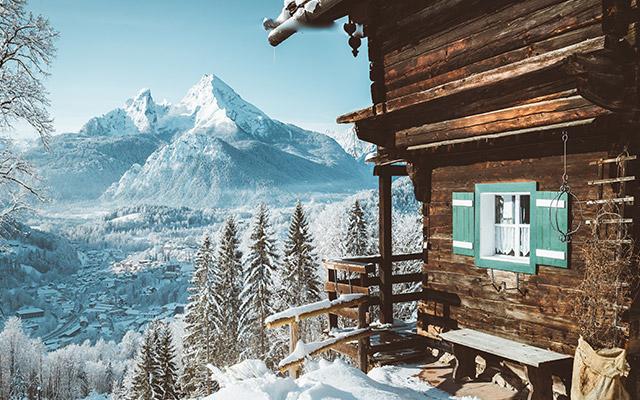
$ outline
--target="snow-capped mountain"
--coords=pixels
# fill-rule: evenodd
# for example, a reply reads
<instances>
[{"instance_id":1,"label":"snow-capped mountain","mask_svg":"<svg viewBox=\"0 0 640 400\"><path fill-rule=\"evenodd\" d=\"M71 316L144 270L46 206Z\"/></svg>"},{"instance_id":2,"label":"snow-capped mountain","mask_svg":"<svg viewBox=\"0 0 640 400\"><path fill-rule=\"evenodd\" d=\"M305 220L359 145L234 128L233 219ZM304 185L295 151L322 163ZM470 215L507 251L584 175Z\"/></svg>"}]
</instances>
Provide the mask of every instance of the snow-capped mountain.
<instances>
[{"instance_id":1,"label":"snow-capped mountain","mask_svg":"<svg viewBox=\"0 0 640 400\"><path fill-rule=\"evenodd\" d=\"M350 127L349 129L342 131L330 131L326 134L338 142L343 149L354 158L360 161L364 161L368 155L376 151L376 147L374 144L363 141L358 138L354 128Z\"/></svg>"},{"instance_id":2,"label":"snow-capped mountain","mask_svg":"<svg viewBox=\"0 0 640 400\"><path fill-rule=\"evenodd\" d=\"M166 115L169 107L165 104L156 104L149 89L143 89L133 98L127 100L124 107L115 109L99 117L91 118L81 129L79 133L92 136L125 135L130 135L142 133L156 133L160 119Z\"/></svg>"},{"instance_id":3,"label":"snow-capped mountain","mask_svg":"<svg viewBox=\"0 0 640 400\"><path fill-rule=\"evenodd\" d=\"M272 119L255 106L246 101L224 82L214 75L204 75L177 104L156 103L149 89L142 90L121 107L88 121L77 134L65 134L54 137L49 153L40 148L30 149L26 155L38 168L46 184L52 188L51 198L61 200L83 200L100 198L118 203L146 203L175 206L211 207L258 201L288 201L306 193L346 193L371 186L371 174L332 138Z\"/></svg>"},{"instance_id":4,"label":"snow-capped mountain","mask_svg":"<svg viewBox=\"0 0 640 400\"><path fill-rule=\"evenodd\" d=\"M158 120L157 130L178 126L182 128L167 145L156 150L143 165L135 165L115 184L106 192L105 199L130 202L142 202L177 206L216 206L244 204L254 201L269 201L291 199L305 192L344 192L368 186L368 176L365 170L331 138L271 119L259 109L243 99L220 78L206 74L177 105L169 107L166 115Z\"/></svg>"}]
</instances>

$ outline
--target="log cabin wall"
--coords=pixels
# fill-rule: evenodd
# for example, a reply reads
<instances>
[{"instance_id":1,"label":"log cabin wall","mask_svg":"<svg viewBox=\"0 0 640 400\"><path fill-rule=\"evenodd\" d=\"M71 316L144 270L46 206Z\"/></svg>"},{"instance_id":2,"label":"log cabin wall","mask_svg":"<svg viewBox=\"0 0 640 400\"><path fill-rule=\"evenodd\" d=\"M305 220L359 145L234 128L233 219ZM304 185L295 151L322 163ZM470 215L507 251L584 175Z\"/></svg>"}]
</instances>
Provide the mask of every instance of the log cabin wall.
<instances>
[{"instance_id":1,"label":"log cabin wall","mask_svg":"<svg viewBox=\"0 0 640 400\"><path fill-rule=\"evenodd\" d=\"M637 0L404 0L390 1L370 0L369 17L364 29L369 39L373 106L339 117L338 122L355 123L360 138L387 148L413 148L427 144L513 130L588 120L615 112L637 120L640 115L637 44L637 23L632 22Z\"/></svg>"},{"instance_id":2,"label":"log cabin wall","mask_svg":"<svg viewBox=\"0 0 640 400\"><path fill-rule=\"evenodd\" d=\"M583 275L580 249L591 229L583 226L570 246L569 269L540 265L534 275L522 275L522 293L512 290L498 294L487 269L476 266L473 257L452 254L452 192L473 192L475 184L516 181L536 181L540 191L558 191L562 178L562 131L570 132L568 171L572 189L581 200L597 199L599 188L587 181L615 175L610 167L601 172L591 162L620 154L626 144L632 154L640 155L637 136L640 129L640 63L638 55L638 0L370 0L369 20L365 26L369 47L372 106L337 118L338 122L355 123L359 138L378 145L378 161L409 160L417 196L423 203L425 247L425 300L419 304L419 328L425 333L435 334L452 328L469 327L572 355L580 333L572 315L575 296ZM640 351L640 298L636 297L625 322L628 333L627 349ZM496 272L494 280L515 286L514 272ZM586 205L579 216L573 208L571 218L586 220L594 215ZM634 181L626 185L626 193L638 199L638 182ZM631 357L634 380L639 380L640 359ZM626 208L624 213L638 222L638 206ZM640 240L640 223L633 224L633 237ZM604 197L616 188L605 185ZM637 161L629 167L639 176Z\"/></svg>"},{"instance_id":3,"label":"log cabin wall","mask_svg":"<svg viewBox=\"0 0 640 400\"><path fill-rule=\"evenodd\" d=\"M387 99L395 99L501 66L537 56L603 36L602 23L603 7L602 0L530 0L524 1L502 0L462 0L418 1L405 0L385 3L380 14L387 16L379 29L378 35L386 38L382 44L384 72L384 81L387 91Z\"/></svg>"},{"instance_id":4,"label":"log cabin wall","mask_svg":"<svg viewBox=\"0 0 640 400\"><path fill-rule=\"evenodd\" d=\"M520 274L522 294L515 290L499 293L493 286L489 270L475 266L473 257L452 254L452 192L473 192L474 184L517 181L537 181L539 190L556 191L560 184L563 167L561 131L500 142L470 150L451 148L423 156L431 166L431 176L419 175L415 179L431 182L421 187L431 193L418 195L429 200L424 204L425 224L425 246L428 250L428 260L424 267L426 300L419 305L419 325L423 332L434 334L450 329L466 327L488 332L568 354L573 354L579 334L572 312L578 285L582 278L583 261L579 250L591 232L584 221L593 217L593 206L582 205L582 212L572 204L572 218L583 223L570 246L569 269L539 265L536 275ZM620 129L606 125L597 129L592 127L570 130L568 169L572 190L583 201L597 199L599 187L587 183L602 177L597 167L588 163L618 155L626 143L630 151L638 147L633 143L634 137L619 137ZM515 272L496 272L495 278L498 283L505 281L508 287L515 287ZM626 187L627 194L635 195L639 188L635 183ZM613 187L605 185L603 196L611 195ZM605 168L603 176L615 176L615 171ZM630 215L637 213L637 207L630 207ZM635 164L630 164L630 168L636 169Z\"/></svg>"}]
</instances>

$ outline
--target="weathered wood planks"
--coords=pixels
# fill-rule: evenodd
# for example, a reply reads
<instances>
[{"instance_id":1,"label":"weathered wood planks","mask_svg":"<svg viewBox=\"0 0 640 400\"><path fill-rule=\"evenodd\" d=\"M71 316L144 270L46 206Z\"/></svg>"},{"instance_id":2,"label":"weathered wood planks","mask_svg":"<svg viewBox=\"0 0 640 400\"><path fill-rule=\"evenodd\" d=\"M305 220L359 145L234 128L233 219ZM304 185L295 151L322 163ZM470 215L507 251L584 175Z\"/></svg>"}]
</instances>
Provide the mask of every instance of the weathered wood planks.
<instances>
[{"instance_id":1,"label":"weathered wood planks","mask_svg":"<svg viewBox=\"0 0 640 400\"><path fill-rule=\"evenodd\" d=\"M495 336L479 331L468 329L462 329L448 332L440 335L441 338L449 342L478 350L482 352L491 354L523 364L535 367L541 367L547 364L572 358L567 355L540 348L523 343Z\"/></svg>"},{"instance_id":2,"label":"weathered wood planks","mask_svg":"<svg viewBox=\"0 0 640 400\"><path fill-rule=\"evenodd\" d=\"M566 270L550 267L539 267L536 275L522 277L524 294L516 292L498 293L493 288L487 270L475 267L473 258L453 255L451 251L451 191L473 191L475 183L506 181L531 180L538 182L538 190L557 190L562 172L561 142L559 133L537 141L533 137L506 148L495 142L484 143L485 151L445 153L440 157L435 153L428 156L433 169L429 177L431 182L428 209L429 220L424 222L427 230L428 260L423 269L426 276L425 299L420 303L419 313L420 327L426 331L437 331L462 327L486 331L499 336L518 340L565 354L572 354L580 331L572 319L573 301L578 293L576 289L582 278L581 262L579 249L588 237L590 228L582 228L573 239L570 268ZM608 129L604 127L570 131L568 169L572 190L583 202L597 198L597 188L588 182L608 177L599 178L597 165L589 165L595 161L616 158L620 144L633 138L631 130L625 130L612 126ZM605 197L615 198L612 185L618 182L608 181L602 185ZM593 208L585 204L581 220L587 220L594 217Z\"/></svg>"}]
</instances>

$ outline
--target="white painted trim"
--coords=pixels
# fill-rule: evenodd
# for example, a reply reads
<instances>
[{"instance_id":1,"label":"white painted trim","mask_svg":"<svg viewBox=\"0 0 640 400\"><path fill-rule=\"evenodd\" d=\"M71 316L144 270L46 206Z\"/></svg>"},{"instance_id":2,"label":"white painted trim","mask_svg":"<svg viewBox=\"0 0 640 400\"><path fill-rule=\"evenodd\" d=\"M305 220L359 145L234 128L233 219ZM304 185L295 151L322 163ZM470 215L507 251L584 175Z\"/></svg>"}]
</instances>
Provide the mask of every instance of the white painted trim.
<instances>
[{"instance_id":1,"label":"white painted trim","mask_svg":"<svg viewBox=\"0 0 640 400\"><path fill-rule=\"evenodd\" d=\"M484 260L489 260L503 262L509 262L521 264L529 264L530 262L530 258L528 257L519 257L511 256L499 255L495 255L493 256L482 256L481 258Z\"/></svg>"},{"instance_id":2,"label":"white painted trim","mask_svg":"<svg viewBox=\"0 0 640 400\"><path fill-rule=\"evenodd\" d=\"M473 207L473 200L467 200L457 199L453 199L452 204L453 206L468 207Z\"/></svg>"},{"instance_id":3,"label":"white painted trim","mask_svg":"<svg viewBox=\"0 0 640 400\"><path fill-rule=\"evenodd\" d=\"M565 208L565 202L564 200L552 199L536 199L536 207L557 208Z\"/></svg>"},{"instance_id":4,"label":"white painted trim","mask_svg":"<svg viewBox=\"0 0 640 400\"><path fill-rule=\"evenodd\" d=\"M557 251L540 249L536 249L536 256L539 257L555 259L560 260L565 260L565 252L563 251Z\"/></svg>"},{"instance_id":5,"label":"white painted trim","mask_svg":"<svg viewBox=\"0 0 640 400\"><path fill-rule=\"evenodd\" d=\"M473 244L472 242L456 241L454 239L453 243L453 247L461 248L466 249L473 249Z\"/></svg>"}]
</instances>

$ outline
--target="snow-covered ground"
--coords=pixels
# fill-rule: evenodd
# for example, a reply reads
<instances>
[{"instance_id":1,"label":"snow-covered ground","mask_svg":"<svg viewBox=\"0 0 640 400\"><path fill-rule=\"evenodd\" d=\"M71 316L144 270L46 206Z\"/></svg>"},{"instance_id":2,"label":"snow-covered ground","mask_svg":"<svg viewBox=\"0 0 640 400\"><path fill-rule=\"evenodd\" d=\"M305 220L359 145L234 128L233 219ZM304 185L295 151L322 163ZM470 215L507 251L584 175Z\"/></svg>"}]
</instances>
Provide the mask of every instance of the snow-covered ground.
<instances>
[{"instance_id":1,"label":"snow-covered ground","mask_svg":"<svg viewBox=\"0 0 640 400\"><path fill-rule=\"evenodd\" d=\"M242 399L263 400L438 400L461 399L450 395L417 378L418 368L401 366L388 366L372 369L367 375L339 360L331 362L323 360L306 366L308 372L297 379L278 377L268 370L260 360L248 360L226 370L225 372L215 371L213 376L222 384L222 389L205 400L238 400ZM466 396L463 400L474 400Z\"/></svg>"}]
</instances>

